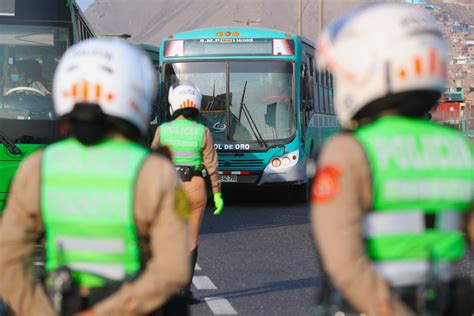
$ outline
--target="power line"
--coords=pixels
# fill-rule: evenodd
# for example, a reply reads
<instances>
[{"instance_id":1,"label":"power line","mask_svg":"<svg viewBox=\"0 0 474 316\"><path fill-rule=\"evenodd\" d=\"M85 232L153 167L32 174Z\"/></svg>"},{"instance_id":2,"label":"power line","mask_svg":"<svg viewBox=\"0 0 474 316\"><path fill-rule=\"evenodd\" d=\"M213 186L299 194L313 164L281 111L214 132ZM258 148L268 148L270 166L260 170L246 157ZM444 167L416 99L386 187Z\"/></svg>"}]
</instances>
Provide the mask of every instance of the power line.
<instances>
[{"instance_id":1,"label":"power line","mask_svg":"<svg viewBox=\"0 0 474 316\"><path fill-rule=\"evenodd\" d=\"M300 16L303 16L306 9L310 3L311 2L310 0L306 0L306 2L302 10L302 11L301 15L298 15L298 17L293 27L291 32L289 33L294 33L295 29L298 24L300 20ZM296 0L298 1L300 0Z\"/></svg>"}]
</instances>

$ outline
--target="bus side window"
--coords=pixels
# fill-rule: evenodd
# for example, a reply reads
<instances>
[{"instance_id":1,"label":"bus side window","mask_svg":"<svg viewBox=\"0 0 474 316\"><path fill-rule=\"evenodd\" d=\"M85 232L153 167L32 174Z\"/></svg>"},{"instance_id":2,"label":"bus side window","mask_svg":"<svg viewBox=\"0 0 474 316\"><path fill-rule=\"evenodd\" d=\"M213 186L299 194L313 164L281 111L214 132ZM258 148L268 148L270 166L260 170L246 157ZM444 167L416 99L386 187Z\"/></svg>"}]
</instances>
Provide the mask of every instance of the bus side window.
<instances>
[{"instance_id":1,"label":"bus side window","mask_svg":"<svg viewBox=\"0 0 474 316\"><path fill-rule=\"evenodd\" d=\"M320 113L324 113L325 109L324 108L324 85L323 80L324 72L319 72L319 83L318 87L319 93L319 105Z\"/></svg>"},{"instance_id":2,"label":"bus side window","mask_svg":"<svg viewBox=\"0 0 474 316\"><path fill-rule=\"evenodd\" d=\"M321 112L320 92L320 75L319 71L316 71L315 76L315 102L314 100L315 107L315 111L317 112Z\"/></svg>"},{"instance_id":3,"label":"bus side window","mask_svg":"<svg viewBox=\"0 0 474 316\"><path fill-rule=\"evenodd\" d=\"M335 113L334 106L334 92L333 94L334 88L334 82L332 74L330 74L330 85L329 94L329 98L331 113L333 114Z\"/></svg>"},{"instance_id":4,"label":"bus side window","mask_svg":"<svg viewBox=\"0 0 474 316\"><path fill-rule=\"evenodd\" d=\"M307 75L311 76L311 80L307 83L310 85L308 91L309 89L308 93L310 93L310 100L308 100L311 104L311 109L312 110L308 111L308 116L311 117L315 110L316 109L317 99L316 100L317 94L315 97L315 73L314 60L313 56L309 55L308 56L309 70L309 74Z\"/></svg>"},{"instance_id":5,"label":"bus side window","mask_svg":"<svg viewBox=\"0 0 474 316\"><path fill-rule=\"evenodd\" d=\"M332 113L331 102L330 97L331 91L330 74L327 70L326 72L326 96L327 112L328 114Z\"/></svg>"},{"instance_id":6,"label":"bus side window","mask_svg":"<svg viewBox=\"0 0 474 316\"><path fill-rule=\"evenodd\" d=\"M80 40L84 40L89 38L94 37L93 33L92 33L87 24L82 18L80 15L77 15L76 21L78 32L78 36Z\"/></svg>"},{"instance_id":7,"label":"bus side window","mask_svg":"<svg viewBox=\"0 0 474 316\"><path fill-rule=\"evenodd\" d=\"M327 113L326 93L326 72L324 71L322 72L321 73L321 90L322 94L321 103L321 107L322 113Z\"/></svg>"}]
</instances>

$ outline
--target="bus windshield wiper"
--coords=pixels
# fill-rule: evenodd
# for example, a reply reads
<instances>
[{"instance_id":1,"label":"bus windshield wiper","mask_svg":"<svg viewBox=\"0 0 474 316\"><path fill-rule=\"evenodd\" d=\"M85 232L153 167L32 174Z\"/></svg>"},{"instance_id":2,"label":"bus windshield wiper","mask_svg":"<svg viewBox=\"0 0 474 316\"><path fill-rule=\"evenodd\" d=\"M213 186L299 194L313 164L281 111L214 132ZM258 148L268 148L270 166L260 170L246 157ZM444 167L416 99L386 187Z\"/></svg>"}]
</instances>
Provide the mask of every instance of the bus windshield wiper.
<instances>
[{"instance_id":1,"label":"bus windshield wiper","mask_svg":"<svg viewBox=\"0 0 474 316\"><path fill-rule=\"evenodd\" d=\"M215 91L215 81L214 79L213 88L213 93L211 102L208 102L208 103L205 108L206 111L212 110L214 106L216 98Z\"/></svg>"},{"instance_id":2,"label":"bus windshield wiper","mask_svg":"<svg viewBox=\"0 0 474 316\"><path fill-rule=\"evenodd\" d=\"M24 155L24 154L18 146L2 133L0 131L0 143L4 145L11 154L16 155Z\"/></svg>"},{"instance_id":3,"label":"bus windshield wiper","mask_svg":"<svg viewBox=\"0 0 474 316\"><path fill-rule=\"evenodd\" d=\"M257 125L254 120L253 120L247 107L244 101L246 90L247 85L247 81L245 81L245 82L241 98L239 113L238 121L240 122L242 113L243 112L249 123L250 128L256 139L259 144L263 144L266 148L268 148L268 144L266 143L259 130Z\"/></svg>"}]
</instances>

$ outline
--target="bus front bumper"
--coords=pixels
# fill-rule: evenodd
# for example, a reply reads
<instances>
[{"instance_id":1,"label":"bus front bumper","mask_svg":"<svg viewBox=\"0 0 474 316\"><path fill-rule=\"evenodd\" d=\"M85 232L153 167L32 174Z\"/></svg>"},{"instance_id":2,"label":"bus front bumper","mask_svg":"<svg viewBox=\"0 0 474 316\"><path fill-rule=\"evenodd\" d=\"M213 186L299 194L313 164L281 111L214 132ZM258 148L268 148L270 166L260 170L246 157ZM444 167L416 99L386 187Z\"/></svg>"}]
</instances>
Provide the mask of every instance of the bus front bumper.
<instances>
[{"instance_id":1,"label":"bus front bumper","mask_svg":"<svg viewBox=\"0 0 474 316\"><path fill-rule=\"evenodd\" d=\"M303 183L306 181L306 171L303 163L300 162L292 166L275 168L269 164L265 169L257 185L261 186L266 185L276 184Z\"/></svg>"},{"instance_id":2,"label":"bus front bumper","mask_svg":"<svg viewBox=\"0 0 474 316\"><path fill-rule=\"evenodd\" d=\"M307 180L305 176L306 174L303 163L299 163L295 165L287 167L281 167L276 170L272 166L267 166L263 172L251 172L248 174L244 174L238 171L219 171L219 179L224 186L256 185L257 186L281 185L286 184L301 184L306 182Z\"/></svg>"}]
</instances>

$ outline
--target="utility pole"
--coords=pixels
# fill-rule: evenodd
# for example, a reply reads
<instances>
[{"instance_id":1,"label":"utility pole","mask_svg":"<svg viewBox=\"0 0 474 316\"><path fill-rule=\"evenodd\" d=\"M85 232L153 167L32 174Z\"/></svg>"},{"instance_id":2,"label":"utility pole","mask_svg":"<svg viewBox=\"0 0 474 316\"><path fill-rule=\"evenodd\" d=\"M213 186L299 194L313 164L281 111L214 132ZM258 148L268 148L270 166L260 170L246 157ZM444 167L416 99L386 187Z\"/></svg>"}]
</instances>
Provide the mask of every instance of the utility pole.
<instances>
[{"instance_id":1,"label":"utility pole","mask_svg":"<svg viewBox=\"0 0 474 316\"><path fill-rule=\"evenodd\" d=\"M320 21L319 30L319 35L323 34L322 33L323 27L323 11L324 9L323 4L323 0L320 0L319 3L319 23Z\"/></svg>"},{"instance_id":2,"label":"utility pole","mask_svg":"<svg viewBox=\"0 0 474 316\"><path fill-rule=\"evenodd\" d=\"M298 2L298 33L299 35L303 35L303 0L297 0Z\"/></svg>"}]
</instances>

